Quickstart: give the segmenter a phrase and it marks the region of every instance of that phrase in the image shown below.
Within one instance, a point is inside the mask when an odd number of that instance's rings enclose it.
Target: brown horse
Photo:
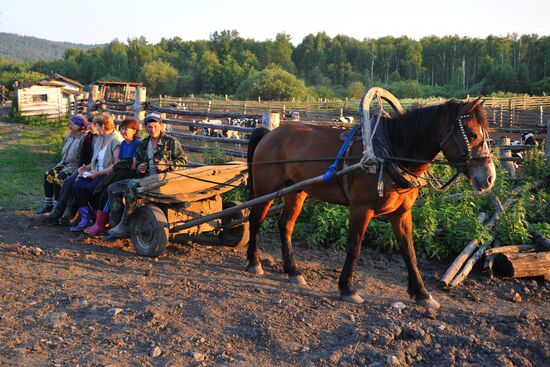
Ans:
[[[293,256],[291,236],[297,219],[307,196],[335,204],[349,205],[349,227],[345,262],[338,282],[341,299],[353,303],[364,302],[353,287],[353,271],[355,262],[360,253],[363,236],[371,219],[383,215],[389,219],[398,242],[408,271],[408,294],[425,307],[439,308],[438,304],[424,286],[417,264],[412,237],[412,218],[411,209],[418,195],[418,187],[403,189],[388,171],[384,170],[384,192],[382,198],[377,194],[378,172],[374,174],[359,170],[348,174],[345,180],[332,179],[328,182],[308,186],[302,191],[289,194],[284,197],[285,207],[279,223],[284,270],[292,284],[305,284],[304,278]],[[479,192],[491,189],[496,175],[487,140],[488,121],[480,98],[471,102],[459,102],[452,100],[439,105],[415,109],[395,118],[381,118],[379,128],[385,130],[390,145],[389,149],[400,168],[413,176],[419,175],[427,169],[441,150],[448,161],[468,177],[473,188]],[[248,156],[252,195],[257,197],[326,172],[329,164],[326,157],[335,157],[342,143],[339,136],[343,130],[326,127],[296,123],[288,123],[270,132],[265,129],[258,129],[252,134],[249,145]],[[264,274],[259,258],[258,232],[272,201],[252,207],[250,218],[250,238],[247,251],[248,271],[258,275]],[[360,156],[363,149],[361,142],[352,145],[350,157]],[[409,159],[400,161],[394,157]]]

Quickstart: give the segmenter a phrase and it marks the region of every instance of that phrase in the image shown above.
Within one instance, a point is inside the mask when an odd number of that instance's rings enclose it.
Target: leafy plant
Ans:
[[[205,146],[205,149],[203,153],[203,160],[205,164],[211,165],[222,164],[227,162],[231,160],[228,156],[226,156],[222,149],[221,149],[217,143],[215,146],[209,147]]]
[[[528,224],[526,220],[526,213],[523,201],[519,200],[516,204],[509,208],[506,212],[502,214],[500,218],[495,225],[495,229],[498,234],[497,242],[501,245],[510,245],[523,244],[527,243],[531,236],[528,232]]]

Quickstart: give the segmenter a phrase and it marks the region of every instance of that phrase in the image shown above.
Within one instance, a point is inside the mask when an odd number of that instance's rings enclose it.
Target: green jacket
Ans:
[[[182,169],[187,162],[187,160],[180,143],[177,139],[169,135],[162,133],[154,151],[153,158],[156,161],[165,160],[168,164],[163,170],[161,166],[160,172],[164,172]],[[148,160],[147,148],[151,138],[150,136],[143,140],[136,150],[135,154],[136,162],[136,170],[138,165],[145,162],[151,164],[153,163]],[[140,174],[138,171],[138,176],[144,176],[149,174],[149,170],[144,174]]]

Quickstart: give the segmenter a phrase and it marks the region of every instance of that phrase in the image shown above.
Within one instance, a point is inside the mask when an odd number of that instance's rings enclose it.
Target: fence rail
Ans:
[[[247,144],[247,140],[242,138],[244,134],[252,133],[253,128],[223,123],[210,123],[208,119],[260,119],[265,112],[278,113],[284,118],[296,113],[301,121],[327,124],[339,127],[345,127],[351,125],[337,121],[343,117],[359,118],[359,101],[351,99],[338,100],[294,101],[265,101],[259,100],[237,101],[226,98],[221,100],[162,96],[145,100],[145,96],[138,93],[135,101],[123,102],[113,102],[98,100],[84,99],[77,99],[72,102],[71,109],[76,113],[108,112],[114,115],[116,120],[120,121],[130,115],[141,120],[145,112],[154,111],[159,112],[166,123],[190,128],[220,131],[227,136],[227,131],[235,131],[242,135],[231,138],[220,136],[203,136],[179,131],[175,132],[180,139],[211,142],[220,142],[236,144]],[[493,131],[517,134],[528,132],[539,134],[547,133],[547,125],[550,118],[550,96],[537,97],[519,96],[520,97],[503,98],[491,97],[485,98],[485,107],[492,132]],[[403,107],[408,109],[418,106],[426,106],[445,102],[442,97],[422,100],[401,100]]]

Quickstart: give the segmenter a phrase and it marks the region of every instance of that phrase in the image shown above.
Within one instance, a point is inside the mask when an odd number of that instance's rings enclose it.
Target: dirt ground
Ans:
[[[438,280],[447,265],[429,261],[421,261],[420,266],[429,289],[442,306],[438,312],[429,312],[415,305],[406,295],[406,273],[401,257],[383,255],[366,248],[358,264],[356,282],[366,302],[360,305],[345,304],[338,299],[336,283],[344,252],[313,249],[297,244],[296,251],[309,285],[300,287],[290,285],[282,273],[278,239],[266,239],[263,243],[263,263],[266,274],[259,277],[245,273],[245,249],[207,246],[196,243],[170,246],[164,256],[156,260],[137,256],[130,241],[107,243],[69,233],[66,227],[44,225],[30,212],[0,211],[0,366],[379,366],[392,365],[445,366],[544,366],[550,361],[549,314],[550,285],[538,280],[490,279],[478,274],[456,289],[446,292],[439,287]],[[391,306],[395,302],[404,302],[402,311]]]

